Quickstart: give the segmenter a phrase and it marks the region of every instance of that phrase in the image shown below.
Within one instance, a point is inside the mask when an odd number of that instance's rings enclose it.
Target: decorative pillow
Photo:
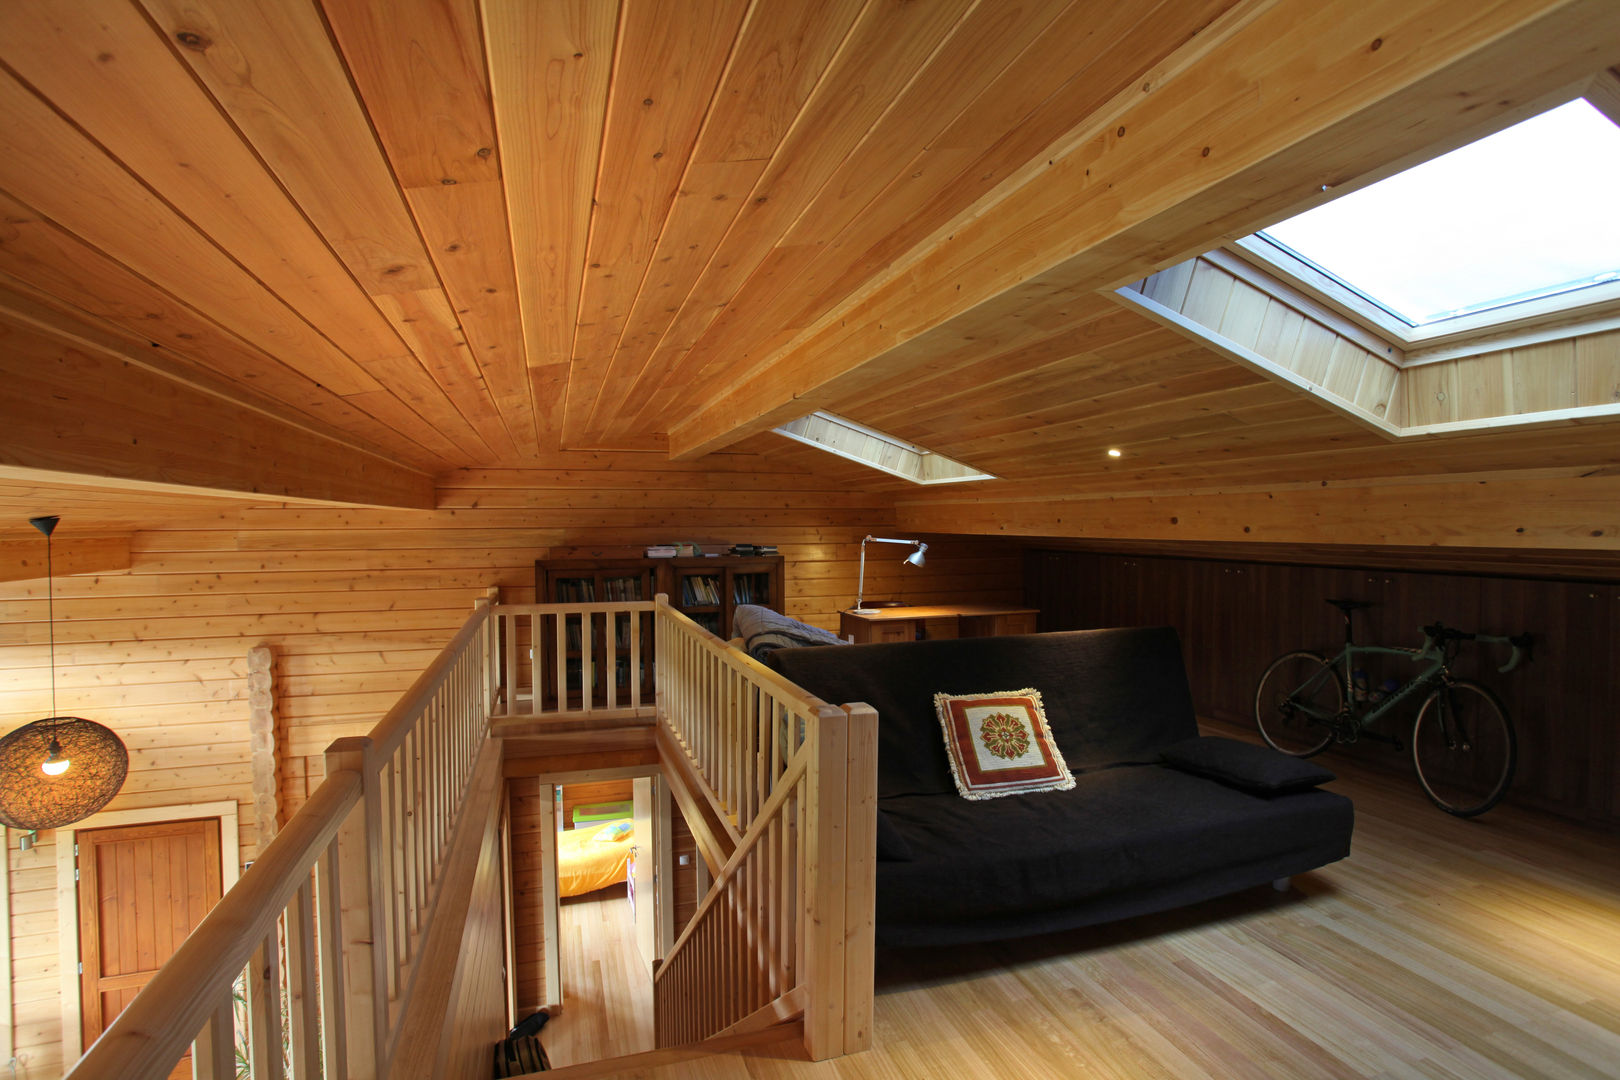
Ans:
[[[972,801],[1042,791],[1073,789],[1075,782],[1053,740],[1038,690],[1027,688],[1022,690],[962,695],[936,694],[934,699],[955,784],[961,796]]]
[[[876,812],[876,842],[877,858],[886,861],[909,861],[914,857],[910,844],[884,811],[879,807]]]
[[[1198,736],[1174,744],[1161,750],[1165,763],[1181,771],[1208,778],[1251,793],[1271,795],[1302,791],[1336,779],[1332,772],[1310,761],[1285,754],[1269,747],[1216,736]]]
[[[619,821],[602,827],[592,839],[597,843],[612,843],[621,842],[631,836],[633,832],[633,823],[628,821]]]

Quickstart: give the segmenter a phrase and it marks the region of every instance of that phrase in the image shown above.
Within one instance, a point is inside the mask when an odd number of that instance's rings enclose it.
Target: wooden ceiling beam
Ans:
[[[1038,299],[1115,287],[1326,199],[1325,194],[1466,141],[1612,63],[1620,34],[1620,7],[1597,0],[1511,0],[1483,10],[1472,0],[1369,0],[1352,8],[1284,0],[1242,4],[966,213],[672,430],[669,448],[676,459],[696,458],[909,369],[964,342],[963,326],[999,325],[1004,349],[1033,328],[1016,317]]]
[[[94,481],[114,488],[258,495],[266,499],[332,502],[428,509],[435,503],[431,476],[153,372],[140,364],[87,344],[89,337],[70,341],[0,316],[0,416],[6,417],[6,437],[0,451],[0,478]]]

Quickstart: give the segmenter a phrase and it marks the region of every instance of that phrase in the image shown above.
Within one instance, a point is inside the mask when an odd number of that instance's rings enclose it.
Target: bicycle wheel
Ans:
[[[1459,680],[1435,689],[1425,700],[1417,716],[1412,733],[1412,759],[1418,779],[1430,799],[1443,810],[1460,817],[1472,817],[1486,812],[1504,796],[1511,782],[1516,764],[1516,737],[1504,706],[1489,689],[1472,682]]]
[[[1306,651],[1294,651],[1279,657],[1268,666],[1256,687],[1255,714],[1259,732],[1271,747],[1293,756],[1308,757],[1321,752],[1333,739],[1332,721],[1341,711],[1343,699],[1339,678],[1333,667],[1319,655]]]

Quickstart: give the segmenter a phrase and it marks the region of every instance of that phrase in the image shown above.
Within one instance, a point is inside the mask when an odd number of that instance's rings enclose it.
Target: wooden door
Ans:
[[[203,819],[78,831],[77,836],[83,1045],[89,1048],[216,903],[223,892],[219,819]],[[173,1075],[191,1076],[189,1054]]]

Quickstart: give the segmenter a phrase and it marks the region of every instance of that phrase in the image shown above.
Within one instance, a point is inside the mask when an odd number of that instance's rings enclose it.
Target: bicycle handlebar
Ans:
[[[1442,645],[1454,641],[1477,641],[1489,643],[1508,644],[1513,648],[1507,663],[1497,670],[1504,674],[1516,668],[1523,659],[1533,659],[1533,637],[1528,631],[1516,636],[1500,636],[1471,633],[1444,626],[1438,622],[1421,628],[1426,637],[1425,648],[1438,644]]]

